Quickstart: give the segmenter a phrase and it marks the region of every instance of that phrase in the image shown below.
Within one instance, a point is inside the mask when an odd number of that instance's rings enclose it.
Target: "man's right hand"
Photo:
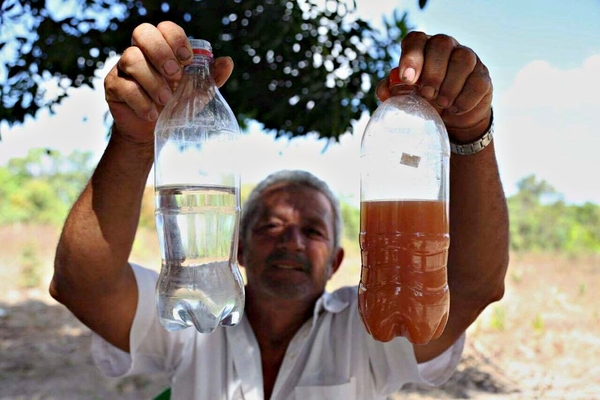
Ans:
[[[163,22],[156,26],[149,24],[141,24],[132,33],[132,46],[126,49],[117,63],[108,74],[104,83],[107,103],[114,120],[113,134],[117,134],[127,141],[142,144],[149,144],[153,142],[153,131],[160,112],[170,98],[182,75],[183,67],[192,62],[192,50],[184,30],[179,26],[171,22]],[[220,57],[215,59],[213,70],[216,83],[220,88],[229,77],[233,69],[233,60],[229,57]]]
[[[110,343],[125,351],[129,351],[130,342],[129,335],[136,311],[138,299],[137,282],[128,261],[138,227],[142,198],[153,160],[153,132],[158,115],[182,76],[183,67],[192,61],[192,53],[189,41],[181,27],[169,22],[164,22],[156,26],[142,24],[133,31],[132,46],[125,50],[121,58],[105,79],[106,98],[114,121],[111,139],[92,177],[71,210],[64,226],[57,248],[55,260],[55,271],[50,287],[50,293],[91,329]],[[216,83],[222,85],[232,72],[233,62],[229,57],[216,59],[212,69]]]

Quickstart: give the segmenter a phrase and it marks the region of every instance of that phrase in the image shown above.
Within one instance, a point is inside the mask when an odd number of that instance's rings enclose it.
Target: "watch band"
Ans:
[[[483,150],[492,142],[494,129],[494,125],[493,110],[492,111],[489,127],[483,135],[474,141],[469,143],[458,143],[450,140],[450,148],[452,153],[460,155],[472,155],[477,153]]]

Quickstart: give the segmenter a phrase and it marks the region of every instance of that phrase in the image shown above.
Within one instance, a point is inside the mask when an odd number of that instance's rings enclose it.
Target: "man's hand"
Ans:
[[[163,22],[156,26],[149,24],[141,24],[132,33],[132,46],[126,49],[118,62],[109,73],[105,80],[106,100],[114,120],[113,134],[119,134],[123,139],[140,144],[150,144],[153,140],[153,132],[156,121],[163,107],[171,97],[182,75],[183,67],[192,62],[192,50],[184,30],[179,26],[171,22]],[[221,57],[214,60],[213,71],[216,83],[221,87],[229,77],[233,69],[233,60],[228,57]]]
[[[447,128],[451,138],[460,142],[469,142],[482,135],[490,123],[493,86],[488,70],[473,50],[460,44],[452,37],[445,35],[429,36],[422,32],[410,32],[401,42],[402,52],[399,62],[400,77],[403,82],[419,85],[419,94],[430,102],[439,112]],[[383,101],[389,97],[388,79],[381,81],[376,90],[377,97]]]
[[[182,76],[183,68],[193,60],[189,41],[182,28],[170,22],[164,22],[156,26],[141,24],[132,33],[132,46],[125,50],[121,58],[105,79],[106,99],[114,119],[111,139],[92,177],[70,212],[64,226],[55,257],[55,272],[50,289],[52,296],[67,307],[86,325],[109,342],[125,351],[129,351],[131,328],[137,308],[138,293],[136,280],[128,262],[138,225],[142,198],[153,160],[153,131],[159,113],[170,98]],[[215,60],[213,68],[216,83],[222,85],[232,72],[233,62],[229,57]]]

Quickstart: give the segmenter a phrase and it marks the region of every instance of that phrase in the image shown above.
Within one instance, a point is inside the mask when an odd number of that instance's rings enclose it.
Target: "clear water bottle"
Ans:
[[[240,321],[244,308],[244,285],[237,263],[237,252],[240,209],[240,179],[233,152],[240,130],[234,114],[218,90],[211,72],[213,58],[211,45],[207,41],[190,39],[194,55],[193,62],[185,67],[182,79],[173,96],[161,112],[155,128],[155,194],[156,222],[162,261],[162,266],[156,289],[157,308],[160,322],[167,331],[174,331],[193,326],[201,333],[211,333],[218,325],[233,326]]]
[[[417,87],[401,83],[398,70],[394,68],[390,73],[391,97],[380,105],[370,118],[362,138],[361,147],[361,202],[360,219],[361,275],[359,287],[359,311],[367,331],[377,340],[385,342],[402,335],[415,344],[425,344],[441,335],[448,317],[450,296],[447,281],[447,259],[449,244],[449,211],[448,207],[450,146],[445,125],[434,108],[416,93]]]

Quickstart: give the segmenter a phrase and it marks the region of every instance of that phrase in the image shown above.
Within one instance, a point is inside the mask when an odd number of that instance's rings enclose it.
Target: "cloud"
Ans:
[[[600,165],[598,150],[600,146],[600,111],[600,55],[593,55],[586,59],[580,67],[565,70],[557,68],[545,61],[535,61],[524,67],[517,75],[512,86],[496,101],[497,128],[496,133],[498,153],[503,180],[510,185],[527,175],[532,174],[546,180],[560,192],[564,194],[567,201],[579,203],[586,201],[600,202],[600,186],[591,178]]]
[[[104,117],[107,111],[102,95],[99,91],[84,87],[72,91],[71,95],[64,100],[62,104],[56,107],[56,114],[52,115],[46,110],[40,110],[35,120],[31,119],[20,125],[15,126],[3,133],[2,141],[0,143],[0,165],[5,164],[11,157],[24,157],[30,148],[44,148],[57,150],[64,154],[68,154],[76,150],[91,151],[99,154],[106,144],[107,134],[107,127],[104,122]]]
[[[272,172],[282,169],[301,169],[309,171],[325,181],[330,185],[333,191],[357,201],[359,196],[360,174],[358,167],[360,141],[367,119],[363,119],[354,126],[354,134],[348,133],[341,136],[339,142],[328,141],[324,139],[319,139],[314,135],[290,139],[282,138],[275,140],[273,134],[263,132],[258,124],[252,125],[249,130],[242,138],[238,159],[243,167],[243,182],[256,183]]]
[[[507,92],[502,105],[508,108],[516,108],[520,110],[529,110],[543,108],[557,109],[562,111],[591,106],[597,107],[600,102],[598,94],[600,90],[600,53],[586,59],[580,68],[565,70],[558,69],[545,61],[535,61],[527,65],[517,74],[514,84]]]
[[[79,150],[93,153],[95,158],[99,158],[107,143],[108,125],[105,119],[108,111],[108,107],[104,99],[103,79],[117,60],[116,56],[110,59],[105,63],[104,68],[96,72],[97,77],[92,88],[85,86],[75,89],[69,89],[69,96],[53,109],[56,113],[52,114],[46,109],[40,110],[34,119],[29,118],[22,124],[15,125],[9,129],[2,131],[2,139],[0,143],[0,165],[6,164],[11,158],[24,157],[31,148],[43,148],[56,150],[64,154],[69,154],[75,150]]]

